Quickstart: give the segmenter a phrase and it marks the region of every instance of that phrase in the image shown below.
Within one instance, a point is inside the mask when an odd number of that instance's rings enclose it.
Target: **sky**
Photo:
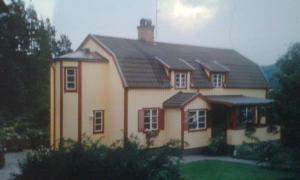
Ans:
[[[48,17],[55,26],[58,33],[67,35],[72,42],[73,49],[76,49],[83,40],[89,33],[96,34],[137,39],[137,26],[141,18],[150,18],[157,27],[156,41],[190,44],[201,46],[227,48],[234,49],[260,65],[267,65],[275,63],[278,58],[283,55],[292,44],[300,40],[300,0],[189,0],[157,0],[157,5],[155,0],[24,0],[27,4],[31,3],[36,10],[39,16],[44,18]]]

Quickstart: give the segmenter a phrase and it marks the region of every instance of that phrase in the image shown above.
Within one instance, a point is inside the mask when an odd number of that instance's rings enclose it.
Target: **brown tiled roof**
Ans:
[[[175,108],[183,107],[185,104],[189,102],[193,99],[199,95],[199,93],[188,93],[178,92],[178,93],[166,100],[163,104],[164,107]]]
[[[90,35],[95,39],[105,45],[108,49],[114,53],[120,67],[121,72],[124,76],[124,80],[128,87],[153,88],[169,88],[170,86],[167,76],[159,59],[171,69],[191,71],[192,88],[211,88],[212,86],[203,69],[203,66],[195,60],[199,60],[203,63],[211,65],[215,65],[214,68],[220,68],[229,70],[226,88],[267,88],[268,86],[267,82],[259,66],[234,50],[217,48],[211,48],[187,45],[156,42],[154,43],[147,43],[143,41],[128,39],[95,35]],[[218,62],[217,66],[214,62]]]
[[[108,62],[108,60],[103,57],[103,56],[96,52],[91,52],[87,50],[79,50],[77,51],[65,54],[54,59],[55,60],[59,61],[60,60],[76,60],[81,61],[79,60],[86,61],[95,61],[104,62]]]

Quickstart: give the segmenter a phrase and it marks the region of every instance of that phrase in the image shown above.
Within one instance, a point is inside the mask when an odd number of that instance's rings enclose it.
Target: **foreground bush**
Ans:
[[[267,142],[248,143],[244,143],[237,149],[237,153],[235,157],[245,159],[249,159],[256,160],[258,164],[265,164],[272,168],[280,169],[293,170],[300,170],[300,155],[299,157],[300,152],[299,149],[293,148],[284,147],[280,141],[265,141]]]
[[[0,169],[2,169],[4,167],[5,163],[4,149],[0,143]]]
[[[13,179],[18,180],[64,180],[68,179],[73,180],[98,180],[103,179],[107,180],[130,179],[138,179],[149,180],[156,179],[161,180],[170,179],[174,180],[181,179],[178,168],[179,161],[175,161],[175,157],[180,157],[180,152],[175,143],[173,142],[167,144],[161,148],[157,149],[142,148],[136,141],[128,141],[124,143],[124,148],[120,147],[119,142],[109,147],[101,145],[98,143],[85,142],[81,144],[72,142],[68,142],[55,151],[41,150],[28,155],[26,159],[20,164],[21,173],[13,176]]]
[[[265,163],[269,164],[272,168],[286,169],[291,170],[300,170],[300,152],[299,148],[289,148],[284,146],[278,141],[270,141],[268,142],[262,142],[256,145],[255,150],[257,157],[259,163]]]

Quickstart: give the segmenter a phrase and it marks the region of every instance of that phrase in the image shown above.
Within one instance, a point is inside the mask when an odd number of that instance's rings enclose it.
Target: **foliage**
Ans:
[[[276,101],[276,107],[275,111],[277,111],[279,115],[281,121],[282,127],[282,139],[284,144],[291,147],[300,147],[300,98],[299,94],[300,90],[300,43],[296,43],[290,47],[286,54],[281,57],[275,65],[279,68],[279,72],[276,75],[279,85],[277,89],[273,91],[272,96]]]
[[[0,113],[6,121],[14,121],[21,117],[28,117],[29,120],[38,126],[46,128],[48,125],[49,115],[49,60],[55,56],[70,51],[71,44],[67,37],[63,35],[57,38],[55,29],[51,24],[49,19],[43,20],[38,18],[36,13],[33,7],[25,8],[24,2],[20,0],[12,0],[6,6],[1,0],[0,7],[0,83]]]
[[[84,180],[103,179],[111,180],[116,179],[143,179],[147,180],[158,179],[181,179],[178,169],[178,165],[179,161],[174,159],[176,157],[180,157],[180,151],[177,147],[177,143],[171,142],[158,149],[150,149],[141,146],[135,138],[124,142],[124,147],[121,147],[123,141],[119,141],[108,147],[100,144],[99,142],[93,143],[89,140],[85,140],[82,144],[76,143],[69,140],[64,142],[59,148],[58,150],[40,150],[28,155],[24,162],[20,163],[21,174],[14,175],[14,180],[33,180],[37,179],[50,180],[71,179],[76,180],[86,179]]]
[[[185,180],[191,180],[197,179],[206,180],[246,180],[251,180],[255,179],[259,180],[288,179],[299,179],[297,173],[278,170],[275,171],[271,169],[268,169],[253,165],[242,164],[240,163],[227,162],[207,160],[208,161],[200,161],[182,165],[181,168],[181,172]]]
[[[275,89],[278,88],[278,80],[275,75],[276,74],[278,73],[279,69],[275,64],[271,64],[273,65],[263,66],[262,65],[262,69],[265,76],[268,81],[269,85],[270,85],[271,89]]]
[[[48,137],[47,130],[42,129],[38,128],[32,128],[32,125],[29,123],[21,119],[19,120],[14,122],[10,122],[2,125],[0,129],[0,142],[7,151],[18,151],[22,150],[26,148],[35,149],[42,145],[44,146],[48,146],[49,142],[48,141]]]
[[[2,145],[0,143],[0,169],[4,167],[5,163],[4,149]]]
[[[258,156],[256,152],[256,149],[257,143],[247,143],[243,142],[243,144],[238,147],[237,147],[235,156],[233,157],[237,158],[246,159],[254,160],[258,160]]]
[[[224,154],[226,151],[226,144],[225,133],[222,133],[214,137],[210,138],[208,148],[213,154]]]
[[[264,163],[270,165],[270,167],[275,168],[285,169],[296,170],[300,170],[300,163],[298,154],[300,153],[299,149],[285,147],[278,141],[269,141],[267,142],[262,142],[256,145],[254,151],[255,149],[256,156],[257,154],[258,163]]]

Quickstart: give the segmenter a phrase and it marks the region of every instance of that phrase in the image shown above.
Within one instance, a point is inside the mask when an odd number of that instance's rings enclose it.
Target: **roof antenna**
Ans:
[[[156,18],[155,16],[156,20],[155,24],[156,28],[155,26],[155,32],[156,36],[155,37],[155,41],[157,41],[158,37],[158,30],[157,32],[158,28],[158,0],[156,0],[156,9],[155,14]]]

